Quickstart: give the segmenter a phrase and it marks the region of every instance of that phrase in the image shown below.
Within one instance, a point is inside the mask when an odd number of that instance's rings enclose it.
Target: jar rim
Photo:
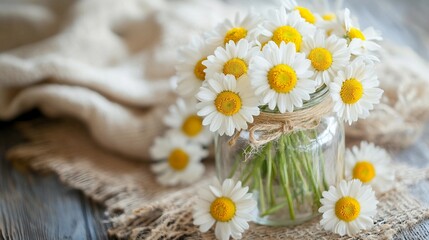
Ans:
[[[329,90],[328,86],[324,84],[323,85],[318,88],[317,88],[315,92],[310,94],[310,99],[305,101],[303,101],[303,105],[300,107],[295,107],[294,110],[295,111],[303,110],[314,106],[321,103],[328,96]],[[261,111],[266,112],[273,113],[277,113],[279,112],[276,106],[275,110],[271,110],[266,107],[268,105],[264,105],[261,109]]]

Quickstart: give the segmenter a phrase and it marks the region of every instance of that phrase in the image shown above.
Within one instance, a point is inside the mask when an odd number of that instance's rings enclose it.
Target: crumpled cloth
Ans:
[[[148,149],[152,143],[154,137],[162,134],[164,127],[161,120],[167,105],[174,101],[173,85],[170,79],[174,74],[178,48],[187,43],[190,37],[204,29],[211,28],[229,14],[222,3],[214,0],[206,1],[191,0],[174,2],[161,0],[129,0],[125,1],[109,0],[66,1],[46,0],[36,3],[29,0],[16,2],[0,2],[0,74],[0,120],[10,120],[33,108],[38,108],[48,117],[70,117],[78,120],[86,126],[97,143],[106,148],[121,154],[138,159],[148,159]]]

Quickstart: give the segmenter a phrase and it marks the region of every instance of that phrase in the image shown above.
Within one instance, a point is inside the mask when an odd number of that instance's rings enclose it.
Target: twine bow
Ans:
[[[332,101],[329,97],[321,103],[309,108],[308,108],[294,112],[281,114],[277,113],[273,113],[261,112],[260,115],[255,117],[253,123],[249,124],[248,133],[249,131],[249,141],[255,148],[277,139],[282,135],[289,133],[299,129],[312,129],[317,127],[320,123],[321,119],[332,111]],[[240,135],[241,131],[237,131],[230,139],[229,143],[232,147]]]

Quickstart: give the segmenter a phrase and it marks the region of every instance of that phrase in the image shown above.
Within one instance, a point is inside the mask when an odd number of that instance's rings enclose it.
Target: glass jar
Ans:
[[[321,117],[319,124],[315,128],[298,130],[283,134],[279,137],[260,146],[255,147],[249,143],[249,131],[244,130],[237,134],[232,145],[230,136],[217,136],[215,142],[216,170],[218,178],[222,181],[227,178],[231,178],[242,181],[243,186],[248,186],[256,198],[258,203],[256,223],[273,226],[295,225],[311,219],[319,215],[318,211],[321,195],[331,185],[336,185],[344,176],[344,161],[345,137],[343,124],[333,112]],[[328,89],[324,87],[314,93],[309,101],[305,102],[302,108],[294,110],[299,111],[311,108],[323,102],[328,97]],[[254,132],[255,137],[261,136],[262,132]]]

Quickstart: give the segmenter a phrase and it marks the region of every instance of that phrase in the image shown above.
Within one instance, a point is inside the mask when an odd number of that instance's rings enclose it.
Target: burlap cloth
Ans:
[[[198,188],[205,186],[213,179],[214,173],[213,163],[210,159],[205,162],[207,167],[205,178],[192,186],[169,188],[163,187],[157,183],[153,174],[150,170],[149,164],[130,160],[101,148],[92,141],[88,133],[82,125],[74,121],[66,120],[42,120],[20,124],[19,127],[30,141],[26,144],[18,146],[9,151],[8,158],[12,160],[27,164],[37,171],[52,171],[58,174],[61,180],[74,188],[82,190],[85,194],[105,205],[114,227],[109,230],[110,235],[122,239],[214,239],[214,232],[200,233],[197,227],[192,224],[192,208]],[[408,192],[409,186],[429,177],[429,169],[415,169],[397,164],[397,181],[394,189],[379,197],[378,213],[375,218],[375,227],[351,239],[390,239],[399,231],[429,218],[429,208],[423,205]],[[244,235],[244,239],[337,239],[338,236],[322,230],[318,222],[319,218],[313,221],[293,228],[281,227],[273,228],[251,224],[250,230]],[[347,236],[339,239],[349,239]]]
[[[209,26],[230,15],[232,8],[215,0],[190,0],[176,1],[132,0],[126,1],[108,0],[66,1],[46,0],[37,2],[23,1],[0,2],[0,60],[0,119],[12,119],[31,108],[39,108],[48,118],[67,117],[75,120],[44,120],[21,124],[20,128],[29,141],[10,150],[8,156],[10,160],[28,164],[33,170],[54,172],[67,184],[105,205],[113,226],[109,231],[111,235],[123,239],[214,239],[213,231],[201,235],[192,223],[191,210],[199,186],[206,186],[214,176],[213,161],[206,160],[207,170],[204,179],[190,187],[166,188],[156,183],[147,163],[140,161],[148,159],[148,149],[154,138],[165,130],[160,120],[165,112],[164,106],[173,100],[169,78],[174,74],[175,56],[178,46],[188,41],[190,35]],[[428,64],[412,52],[403,48],[386,46],[386,57],[379,69],[383,87],[386,91],[383,101],[367,121],[360,121],[346,133],[358,141],[365,138],[385,146],[406,147],[417,139],[429,114]],[[377,239],[390,238],[399,231],[429,217],[429,210],[407,192],[408,186],[429,177],[429,171],[414,169],[398,165],[398,179],[395,189],[379,197],[380,203],[375,228],[354,237],[358,239]],[[330,239],[338,236],[321,230],[317,220],[292,228],[270,228],[253,224],[243,239]]]

